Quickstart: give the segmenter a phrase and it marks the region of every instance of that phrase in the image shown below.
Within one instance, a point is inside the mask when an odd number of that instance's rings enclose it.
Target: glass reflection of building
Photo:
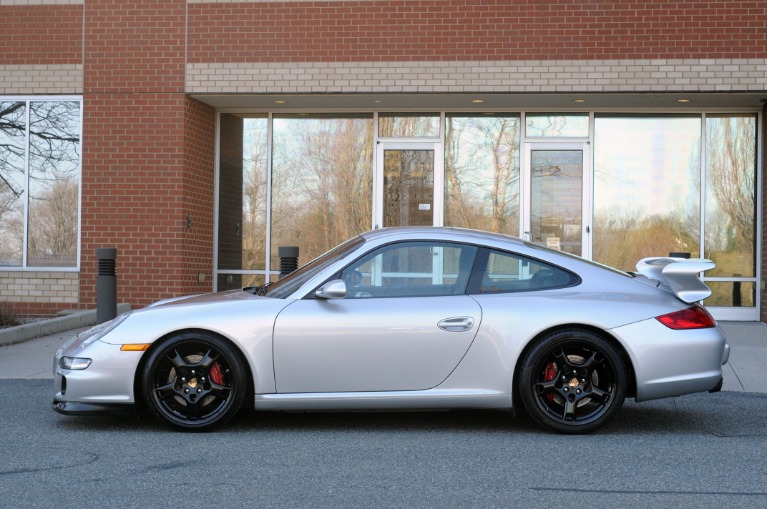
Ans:
[[[218,251],[218,290],[276,278],[278,245],[299,245],[303,263],[352,235],[372,228],[376,191],[374,183],[375,144],[387,139],[435,139],[442,151],[442,189],[434,189],[434,198],[444,205],[440,224],[495,231],[517,236],[527,234],[524,217],[531,217],[532,237],[550,227],[548,246],[564,249],[585,239],[584,256],[629,271],[641,257],[680,253],[713,259],[718,267],[705,278],[715,293],[706,304],[723,307],[756,307],[756,157],[757,114],[639,114],[591,112],[571,114],[513,112],[488,114],[442,113],[413,114],[220,114],[221,140],[219,170]],[[575,153],[541,149],[574,139],[586,143],[585,168],[568,160]],[[240,145],[222,135],[225,129],[239,132]],[[564,153],[553,167],[540,158]],[[525,156],[525,145],[534,143],[537,148]],[[542,199],[541,211],[535,212],[536,200]],[[406,181],[398,182],[398,197]]]

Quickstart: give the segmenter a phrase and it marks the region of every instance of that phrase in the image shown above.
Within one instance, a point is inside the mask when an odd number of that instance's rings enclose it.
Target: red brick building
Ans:
[[[362,229],[400,224],[454,225],[500,230],[627,269],[641,256],[683,252],[713,258],[719,268],[705,276],[715,295],[708,304],[719,319],[766,319],[762,210],[767,72],[767,3],[760,1],[689,2],[464,0],[265,1],[177,0],[117,2],[101,0],[0,0],[0,147],[7,147],[0,157],[0,297],[28,315],[95,306],[96,248],[118,248],[119,301],[140,307],[160,298],[224,289],[276,276],[278,245],[299,245],[302,262]]]

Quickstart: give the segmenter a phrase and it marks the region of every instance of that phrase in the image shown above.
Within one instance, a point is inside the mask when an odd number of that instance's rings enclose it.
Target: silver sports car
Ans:
[[[448,228],[399,228],[372,231],[353,238],[278,281],[261,287],[171,299],[123,315],[71,338],[55,355],[54,409],[62,414],[83,415],[149,409],[176,430],[207,431],[228,422],[243,406],[265,411],[446,409],[457,408],[514,409],[521,405],[537,423],[563,433],[588,433],[605,424],[619,410],[627,396],[640,401],[720,389],[729,351],[723,332],[699,302],[711,293],[697,276],[715,265],[704,259],[651,258],[640,261],[637,273],[626,273],[508,236]]]

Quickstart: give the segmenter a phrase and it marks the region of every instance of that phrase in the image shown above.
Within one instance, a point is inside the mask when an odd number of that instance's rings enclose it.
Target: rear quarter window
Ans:
[[[501,293],[524,292],[570,287],[580,283],[580,277],[562,268],[534,259],[517,254],[492,250],[488,250],[486,254],[486,262],[476,264],[479,270],[473,279],[471,287],[472,293]]]

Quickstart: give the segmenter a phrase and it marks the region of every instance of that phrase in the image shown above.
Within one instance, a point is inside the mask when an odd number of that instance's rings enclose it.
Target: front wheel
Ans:
[[[540,340],[523,358],[519,381],[520,396],[525,408],[535,421],[561,433],[575,434],[592,432],[605,424],[621,407],[625,398],[627,377],[625,364],[614,346],[595,333],[584,330],[573,329],[554,332]]]
[[[246,370],[239,354],[229,343],[213,335],[202,333],[187,333],[169,338],[152,351],[143,371],[141,381],[145,399],[155,414],[173,428],[184,431],[209,431],[229,421],[241,409],[247,388]]]

